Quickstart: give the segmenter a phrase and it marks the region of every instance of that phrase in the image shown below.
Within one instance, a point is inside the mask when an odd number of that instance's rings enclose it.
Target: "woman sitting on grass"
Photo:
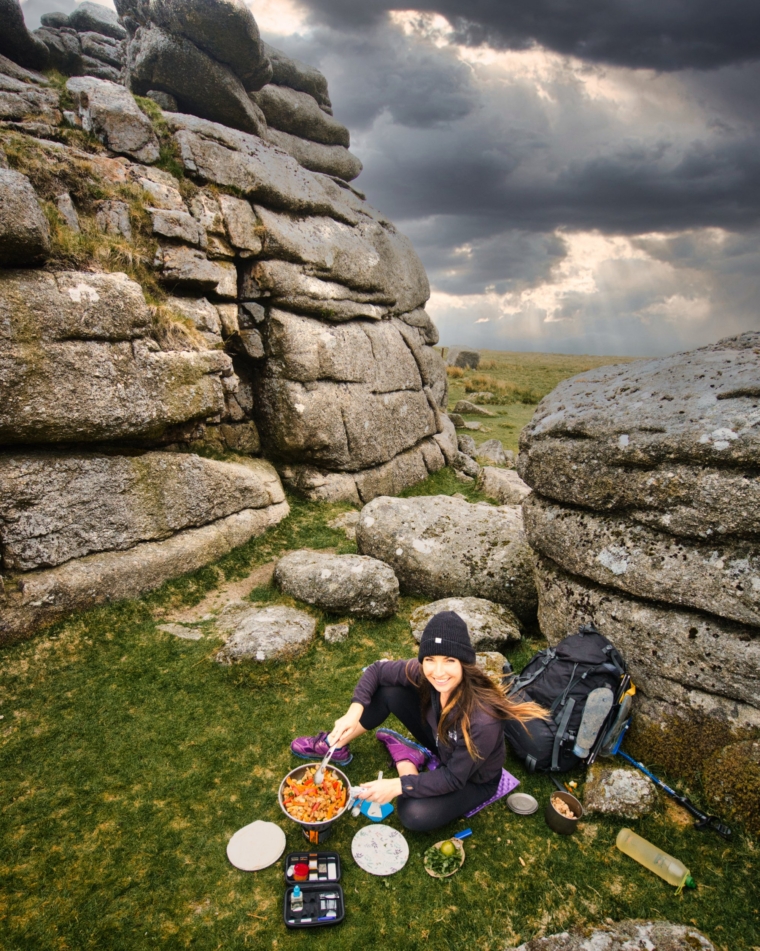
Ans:
[[[547,715],[537,703],[516,703],[505,698],[504,692],[476,664],[476,657],[465,622],[454,611],[435,614],[423,632],[417,661],[379,661],[367,668],[357,684],[348,712],[336,721],[331,733],[295,739],[290,747],[295,754],[308,760],[324,756],[330,745],[340,744],[332,757],[336,765],[346,765],[352,758],[348,743],[384,722],[392,712],[419,742],[414,742],[389,729],[376,730],[376,738],[387,747],[399,778],[378,780],[362,784],[363,799],[382,805],[400,796],[397,807],[400,820],[407,829],[423,832],[438,828],[476,808],[496,794],[505,754],[503,721],[511,718],[524,722]]]

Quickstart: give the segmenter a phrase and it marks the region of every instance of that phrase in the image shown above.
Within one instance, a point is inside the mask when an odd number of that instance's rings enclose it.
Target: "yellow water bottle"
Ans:
[[[664,852],[628,828],[622,828],[618,834],[616,844],[620,850],[669,883],[677,888],[677,894],[685,887],[696,888],[695,883],[688,870],[681,861]]]

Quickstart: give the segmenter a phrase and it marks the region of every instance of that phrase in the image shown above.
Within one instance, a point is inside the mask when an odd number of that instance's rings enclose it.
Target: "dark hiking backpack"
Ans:
[[[577,634],[570,635],[553,648],[548,648],[535,655],[518,676],[508,675],[504,680],[509,698],[514,701],[534,701],[549,710],[549,720],[532,720],[524,725],[515,720],[505,720],[505,737],[515,754],[524,761],[529,771],[566,772],[581,761],[592,762],[617,724],[623,696],[631,685],[624,660],[615,647],[590,624],[581,627]]]

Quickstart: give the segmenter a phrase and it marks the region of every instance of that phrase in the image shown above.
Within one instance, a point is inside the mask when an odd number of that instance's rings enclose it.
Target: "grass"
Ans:
[[[449,409],[452,410],[459,399],[471,399],[473,393],[492,393],[492,398],[479,398],[474,401],[483,405],[496,415],[489,419],[470,414],[463,417],[468,421],[479,421],[485,426],[482,430],[469,432],[477,444],[492,438],[500,439],[506,449],[517,451],[520,431],[530,421],[537,403],[564,379],[596,367],[615,363],[632,362],[630,357],[603,357],[482,350],[480,367],[476,370],[449,368]]]
[[[350,856],[351,838],[364,821],[342,818],[326,846],[341,853],[347,917],[338,928],[289,933],[282,924],[282,864],[251,875],[235,870],[226,860],[225,845],[234,830],[257,818],[278,822],[286,831],[289,851],[303,847],[299,829],[282,815],[275,798],[280,779],[295,765],[287,747],[293,736],[325,728],[344,711],[362,667],[380,657],[408,657],[415,651],[406,619],[420,599],[403,598],[398,615],[386,621],[355,621],[346,643],[330,646],[319,635],[325,622],[336,620],[317,611],[318,635],[306,654],[292,661],[225,668],[213,663],[214,638],[186,642],[157,630],[157,613],[197,602],[222,579],[237,579],[284,550],[305,546],[351,551],[354,545],[326,524],[348,505],[319,506],[292,499],[292,515],[272,531],[194,575],[168,584],[151,596],[72,617],[33,640],[4,650],[0,671],[0,945],[6,951],[123,951],[149,948],[240,951],[247,948],[426,949],[473,948],[496,951],[533,937],[610,919],[653,917],[697,925],[723,951],[750,951],[760,945],[760,897],[756,880],[757,842],[738,832],[733,846],[672,821],[666,808],[630,826],[687,862],[700,888],[681,896],[613,848],[620,821],[601,818],[586,822],[576,836],[565,838],[549,833],[540,814],[517,818],[501,802],[468,822],[458,821],[440,833],[407,834],[411,856],[406,868],[387,880],[361,873]],[[473,827],[463,871],[444,883],[424,874],[421,855],[431,843],[466,826]],[[382,747],[367,736],[357,744],[348,775],[357,782],[387,768]],[[530,777],[510,758],[506,765],[543,804],[553,788],[545,777]],[[463,490],[443,473],[428,482],[427,491]],[[518,670],[539,645],[530,642],[510,654]],[[281,601],[278,591],[263,585],[251,595],[265,601]]]

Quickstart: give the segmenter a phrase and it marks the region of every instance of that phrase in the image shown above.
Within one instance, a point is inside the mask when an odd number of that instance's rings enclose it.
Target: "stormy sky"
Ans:
[[[352,129],[352,148],[366,166],[356,185],[413,240],[428,271],[433,291],[428,308],[440,327],[442,344],[464,343],[498,349],[651,356],[697,346],[743,330],[760,329],[760,96],[760,5],[744,0],[493,0],[434,0],[415,10],[388,0],[248,0],[266,40],[321,69],[328,77],[335,115]]]

